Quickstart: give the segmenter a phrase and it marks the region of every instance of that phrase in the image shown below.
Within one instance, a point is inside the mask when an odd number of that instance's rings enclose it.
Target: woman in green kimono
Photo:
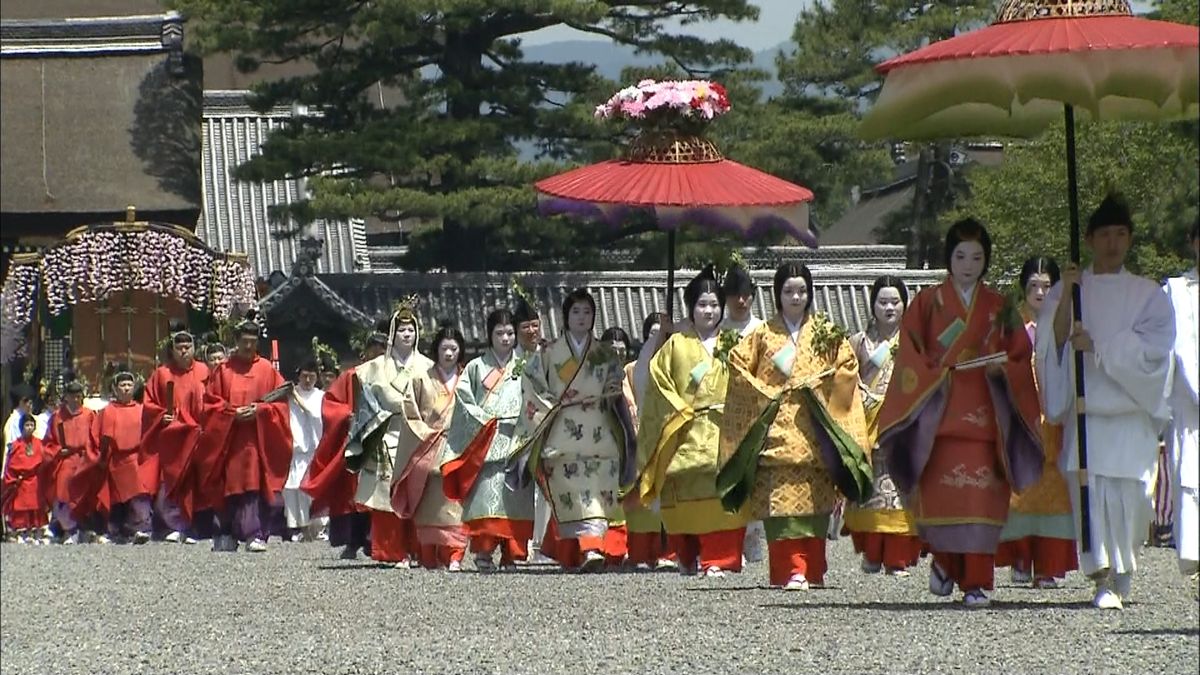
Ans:
[[[598,571],[605,564],[604,539],[610,523],[624,522],[618,494],[623,470],[632,471],[632,458],[626,458],[626,453],[635,450],[634,432],[622,391],[623,366],[611,348],[592,337],[596,302],[584,288],[570,292],[563,303],[563,319],[568,331],[529,359],[523,373],[523,407],[518,427],[524,441],[510,460],[508,482],[514,488],[522,487],[534,476],[547,495],[560,540],[577,540],[581,556],[580,571]]]
[[[494,552],[500,547],[500,569],[514,568],[516,560],[526,560],[528,542],[533,537],[534,498],[532,485],[516,491],[506,489],[504,465],[512,450],[516,424],[522,405],[521,377],[514,354],[516,339],[513,314],[506,309],[496,309],[485,320],[490,342],[487,352],[468,363],[458,383],[453,420],[449,434],[449,446],[463,450],[456,459],[442,466],[447,495],[463,501],[463,520],[478,571],[485,572],[495,571]]]
[[[641,407],[638,443],[638,479],[634,487],[639,504],[646,506],[659,499],[662,519],[677,554],[680,567],[685,573],[700,571],[705,577],[722,577],[726,571],[740,572],[747,514],[744,509],[732,514],[724,512],[716,489],[719,437],[728,377],[727,352],[738,339],[737,331],[720,332],[719,327],[724,311],[725,295],[709,266],[689,283],[683,293],[691,325],[670,337],[650,362],[650,378]]]

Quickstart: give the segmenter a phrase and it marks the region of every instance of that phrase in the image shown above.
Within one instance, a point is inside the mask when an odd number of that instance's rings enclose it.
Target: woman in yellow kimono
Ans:
[[[639,571],[662,570],[674,570],[678,568],[676,556],[669,543],[664,541],[664,532],[658,504],[642,507],[635,498],[624,502],[628,535],[627,543],[628,555],[627,562]],[[648,383],[651,360],[664,343],[666,334],[663,327],[667,320],[666,313],[654,312],[645,317],[642,328],[642,347],[636,360],[625,366],[625,394],[630,403],[630,412],[636,426]]]
[[[850,465],[842,463],[843,452],[855,454],[854,470],[861,486],[867,432],[858,387],[858,364],[844,335],[823,316],[812,314],[812,275],[806,266],[787,262],[778,268],[772,281],[776,315],[742,339],[730,353],[728,394],[721,424],[719,489],[727,511],[748,499],[752,517],[763,521],[767,537],[771,585],[790,590],[807,590],[811,584],[822,585],[827,567],[825,549],[829,522]]]
[[[1040,412],[1031,363],[1032,348],[1015,307],[982,283],[991,255],[991,239],[979,222],[969,219],[954,224],[946,234],[945,260],[949,273],[945,282],[921,291],[903,316],[897,363],[879,417],[879,451],[888,454],[891,474],[917,524],[918,534],[934,554],[929,587],[936,596],[950,595],[956,582],[963,593],[963,605],[974,608],[991,604],[986,592],[993,587],[995,550],[1007,517],[1011,490],[1025,490],[1040,477],[1043,459],[1040,432]]]
[[[915,565],[920,556],[921,544],[910,515],[904,510],[899,493],[889,473],[887,457],[877,450],[872,455],[873,495],[866,503],[847,506],[844,526],[850,531],[855,550],[862,555],[862,570],[870,575],[885,570],[889,576],[908,576],[907,568]],[[867,329],[851,337],[850,342],[859,365],[860,384],[870,443],[874,444],[877,438],[878,416],[894,368],[894,355],[898,347],[900,322],[908,302],[908,292],[902,280],[889,274],[874,280],[869,297],[872,318]]]
[[[420,332],[415,297],[403,300],[391,317],[386,352],[355,368],[355,376],[360,388],[354,395],[355,415],[346,452],[347,468],[358,473],[355,502],[368,508],[370,515],[371,558],[392,564],[405,570],[420,553],[412,521],[399,518],[393,511],[390,499],[390,489],[396,468],[405,466],[407,455],[397,457],[398,440],[405,423],[405,402],[411,378],[432,368],[435,363],[417,351]]]
[[[566,332],[528,360],[523,373],[523,408],[518,431],[525,438],[509,462],[508,484],[518,490],[534,477],[539,482],[552,509],[558,540],[576,540],[580,554],[579,571],[596,572],[605,565],[604,544],[610,523],[621,524],[624,518],[618,496],[623,477],[632,483],[633,460],[626,454],[636,451],[633,426],[622,391],[623,366],[610,347],[592,337],[596,302],[586,290],[578,289],[568,294],[562,307]]]
[[[638,442],[638,479],[634,486],[636,498],[644,508],[659,500],[661,516],[684,573],[700,572],[707,577],[722,577],[726,571],[742,571],[742,547],[747,519],[745,509],[731,514],[724,513],[716,488],[719,437],[728,377],[727,354],[739,337],[736,331],[721,332],[719,327],[724,311],[725,295],[709,267],[689,283],[683,293],[691,326],[671,336],[650,362],[649,382],[641,408]]]
[[[465,342],[460,330],[444,325],[435,335],[432,343],[437,360],[435,365],[410,381],[404,409],[404,427],[399,439],[397,455],[409,457],[405,464],[398,464],[391,488],[391,505],[399,517],[412,519],[420,546],[420,564],[427,569],[446,568],[453,573],[461,570],[467,539],[462,523],[462,504],[447,498],[442,483],[441,465],[457,456],[457,451],[446,443],[455,404],[456,391],[465,355]]]
[[[1065,577],[1068,571],[1079,569],[1070,498],[1067,482],[1058,464],[1062,443],[1062,426],[1043,420],[1041,425],[1045,455],[1041,479],[1025,492],[1011,496],[1009,517],[1000,536],[1001,542],[996,553],[996,567],[1011,567],[1011,580],[1019,585],[1033,583],[1034,588],[1049,589],[1058,587],[1056,579]],[[1026,260],[1018,279],[1025,298],[1020,311],[1027,334],[1034,340],[1037,319],[1047,292],[1059,281],[1060,273],[1056,263],[1052,258],[1037,257]]]

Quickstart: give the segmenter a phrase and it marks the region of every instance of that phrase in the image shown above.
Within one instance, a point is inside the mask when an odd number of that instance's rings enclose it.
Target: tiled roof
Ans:
[[[331,310],[345,322],[349,332],[372,325],[372,319],[346,301],[315,275],[313,264],[314,259],[320,259],[323,246],[320,241],[309,238],[299,240],[300,250],[291,274],[284,283],[274,289],[259,301],[258,309],[270,319],[272,315],[300,309],[311,311],[313,307],[293,307],[296,303],[305,304],[306,300],[298,293],[302,289],[306,289],[321,303]]]
[[[6,19],[0,23],[0,53],[4,56],[91,55],[181,51],[184,19],[177,11],[164,14],[125,16],[72,18]]]
[[[511,282],[514,276],[538,301],[542,314],[543,330],[547,337],[556,337],[562,329],[561,304],[566,294],[575,287],[587,287],[597,300],[597,330],[618,325],[639,339],[642,321],[647,313],[665,310],[666,272],[594,272],[586,273],[530,273],[526,274],[464,273],[322,274],[324,285],[368,316],[383,317],[398,299],[415,293],[419,299],[419,310],[426,330],[445,319],[461,328],[469,342],[482,343],[485,337],[485,316],[492,308],[509,305]],[[888,273],[905,279],[911,293],[944,279],[944,270],[926,270],[813,267],[816,307],[851,332],[862,330],[869,316],[868,299],[870,285],[876,277]],[[755,270],[752,275],[757,285],[753,309],[756,316],[767,318],[774,314],[771,292],[772,270]],[[682,317],[683,287],[696,272],[683,270],[676,274],[675,317]]]
[[[198,236],[215,249],[246,253],[257,275],[264,278],[277,270],[288,275],[300,249],[299,237],[282,238],[275,234],[280,228],[270,222],[268,211],[271,206],[293,203],[304,198],[304,188],[301,180],[287,180],[264,183],[237,181],[232,170],[255,154],[270,132],[281,127],[292,111],[283,107],[266,113],[253,112],[245,103],[245,91],[206,91],[204,95],[203,148],[203,211],[197,229]],[[347,222],[316,221],[316,235],[325,241],[324,251],[317,265],[320,273],[345,273],[370,270],[366,250],[365,224],[360,219]]]
[[[182,52],[184,23],[180,14],[168,14],[113,18],[0,20],[0,97],[4,102],[0,123],[0,210],[13,219],[4,222],[7,235],[18,233],[55,236],[88,221],[121,219],[127,205],[134,205],[140,214],[191,228],[200,209],[200,122],[201,60]]]

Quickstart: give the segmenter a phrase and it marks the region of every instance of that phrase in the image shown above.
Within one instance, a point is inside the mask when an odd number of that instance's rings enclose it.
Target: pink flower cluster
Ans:
[[[646,79],[633,86],[624,88],[617,92],[605,103],[597,106],[594,113],[596,117],[608,119],[613,117],[641,120],[660,111],[690,119],[711,120],[729,111],[730,105],[726,90],[720,84],[704,80],[658,81]]]

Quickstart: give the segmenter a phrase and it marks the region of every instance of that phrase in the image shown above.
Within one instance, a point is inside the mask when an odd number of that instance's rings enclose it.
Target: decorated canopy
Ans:
[[[119,292],[142,291],[180,302],[219,321],[228,317],[236,308],[248,308],[256,302],[257,289],[245,256],[226,254],[211,249],[185,229],[173,225],[144,222],[126,222],[83,226],[69,233],[65,239],[41,253],[15,255],[3,288],[2,343],[0,347],[0,363],[24,354],[30,327],[42,307],[51,317],[63,314],[70,305],[102,301]]]
[[[1032,136],[1063,117],[1063,104],[1071,105],[1080,118],[1094,120],[1166,120],[1200,115],[1200,27],[1134,17],[1126,0],[1006,0],[991,26],[935,43],[884,62],[877,69],[886,78],[878,99],[863,121],[860,133],[869,138],[898,137],[913,139],[978,135]]]

